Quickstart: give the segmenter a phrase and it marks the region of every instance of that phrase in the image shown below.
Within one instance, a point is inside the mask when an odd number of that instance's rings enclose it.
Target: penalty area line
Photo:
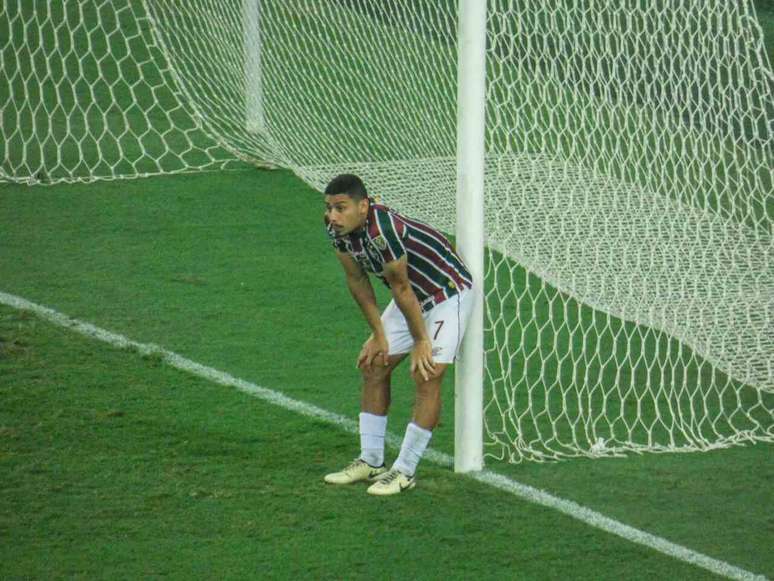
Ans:
[[[90,338],[99,340],[117,348],[135,350],[141,354],[158,356],[167,364],[180,370],[228,387],[232,387],[285,409],[332,424],[355,435],[360,431],[357,421],[306,402],[296,400],[276,391],[233,376],[225,372],[198,363],[152,343],[141,343],[83,321],[71,318],[59,312],[17,296],[0,291],[0,303],[19,310],[30,311],[42,319]],[[523,500],[555,510],[595,528],[605,531],[639,545],[645,546],[671,557],[728,578],[740,580],[766,580],[765,576],[759,575],[705,555],[652,534],[640,530],[605,516],[598,512],[489,470],[462,475],[511,494]],[[453,466],[453,458],[447,454],[429,448],[425,454],[424,459],[445,466]],[[386,442],[393,448],[400,448],[401,440],[397,435],[387,433]]]

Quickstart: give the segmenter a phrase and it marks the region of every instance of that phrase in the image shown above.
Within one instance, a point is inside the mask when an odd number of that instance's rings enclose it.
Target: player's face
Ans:
[[[325,197],[326,216],[333,229],[337,236],[344,236],[362,227],[365,223],[368,210],[368,201],[364,199],[359,201],[354,200],[346,194],[336,194]]]

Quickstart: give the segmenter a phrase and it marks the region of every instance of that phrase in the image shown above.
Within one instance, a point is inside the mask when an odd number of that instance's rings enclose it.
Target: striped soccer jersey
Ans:
[[[360,230],[338,238],[331,225],[326,222],[326,228],[335,250],[349,253],[364,270],[375,275],[389,288],[383,274],[384,264],[399,259],[405,254],[407,259],[409,281],[424,312],[462,290],[472,286],[472,276],[445,236],[429,226],[401,215],[394,210],[371,200],[365,227]]]

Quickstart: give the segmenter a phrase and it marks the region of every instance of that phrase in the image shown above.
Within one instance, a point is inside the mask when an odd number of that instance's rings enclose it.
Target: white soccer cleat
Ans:
[[[404,491],[415,487],[417,479],[413,476],[408,476],[393,467],[388,471],[377,478],[375,483],[369,487],[367,491],[369,494],[382,496],[398,494]]]
[[[345,468],[342,471],[328,474],[324,478],[325,482],[331,484],[349,484],[361,481],[373,481],[379,476],[387,472],[386,466],[375,467],[371,466],[363,460],[358,458]]]

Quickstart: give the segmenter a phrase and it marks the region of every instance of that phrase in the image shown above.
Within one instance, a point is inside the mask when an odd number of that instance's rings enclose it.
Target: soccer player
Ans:
[[[474,301],[472,277],[448,240],[436,230],[422,223],[404,216],[370,198],[361,179],[355,175],[345,174],[334,178],[325,189],[325,222],[327,231],[345,273],[347,285],[372,331],[362,348],[357,361],[363,380],[359,425],[361,452],[358,458],[341,471],[326,475],[324,480],[331,484],[348,484],[360,481],[373,481],[367,492],[377,495],[392,495],[414,487],[416,469],[439,420],[441,405],[441,387],[446,367],[454,361]],[[408,356],[416,391],[412,420],[407,427],[398,458],[388,471],[384,462],[384,444],[391,393],[391,373]],[[376,276],[391,290],[392,300],[380,316],[368,274]]]

